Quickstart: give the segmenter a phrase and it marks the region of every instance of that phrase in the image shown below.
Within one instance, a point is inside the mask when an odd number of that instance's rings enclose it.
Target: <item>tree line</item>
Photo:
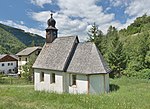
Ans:
[[[123,75],[130,77],[145,78],[150,79],[150,16],[147,16],[145,13],[142,17],[138,17],[132,24],[125,29],[117,30],[115,27],[111,26],[108,29],[106,34],[103,34],[103,33],[98,27],[95,22],[93,25],[90,29],[88,33],[89,37],[88,41],[94,42],[102,54],[112,70],[112,72],[110,75],[110,77],[120,77]]]

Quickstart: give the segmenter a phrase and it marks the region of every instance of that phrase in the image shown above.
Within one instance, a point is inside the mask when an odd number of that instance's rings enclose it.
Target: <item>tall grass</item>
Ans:
[[[33,82],[31,81],[29,81],[23,78],[19,78],[9,77],[2,77],[0,78],[0,82],[1,86],[3,83],[4,85],[9,84],[7,85],[12,84],[19,84],[24,85],[29,84],[33,84]]]
[[[150,109],[150,82],[149,80],[145,80],[129,78],[121,78],[119,79],[115,79],[110,81],[111,85],[111,92],[109,93],[98,95],[88,95],[80,94],[76,95],[70,94],[65,94],[67,93],[61,94],[44,92],[34,91],[33,86],[34,85],[0,85],[0,109]]]

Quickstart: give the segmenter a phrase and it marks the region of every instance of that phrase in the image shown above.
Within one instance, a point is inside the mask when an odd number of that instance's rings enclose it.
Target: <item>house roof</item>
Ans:
[[[13,55],[11,54],[10,56],[18,60],[18,56],[17,55]]]
[[[0,62],[15,61],[18,61],[17,56],[15,55],[3,54],[1,55],[0,56]]]
[[[76,73],[85,74],[94,74],[105,73],[109,73],[110,71],[110,70],[103,58],[101,54],[97,48],[94,43],[88,42],[84,43],[80,43],[78,42],[78,38],[74,36],[69,36],[71,37],[59,37],[55,39],[52,43],[46,43],[42,49],[41,53],[40,53],[35,62],[33,66],[33,68],[46,69],[63,71],[64,72]]]
[[[61,37],[57,38],[51,43],[46,43],[42,49],[41,52],[37,58],[33,66],[33,68],[37,68],[48,69],[55,70],[64,71],[64,69],[67,63],[75,43],[77,41],[77,37],[73,36],[69,36],[71,37]]]
[[[29,55],[38,49],[42,49],[42,47],[27,47],[27,48],[23,50],[16,54],[18,56],[28,56]]]
[[[1,59],[7,55],[8,54],[1,54],[0,56],[0,60]]]
[[[110,72],[110,70],[103,58],[101,54],[97,48],[94,43],[90,42],[85,42],[87,43],[79,43],[77,47],[70,63],[68,67],[67,72],[79,73],[88,74],[106,73]]]

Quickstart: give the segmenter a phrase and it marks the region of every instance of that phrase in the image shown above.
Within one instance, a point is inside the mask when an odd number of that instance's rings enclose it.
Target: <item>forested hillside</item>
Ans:
[[[0,29],[0,54],[13,53],[13,54],[26,47],[26,45],[21,42],[11,34],[3,29],[1,27]]]
[[[98,29],[98,28],[95,23],[89,31],[89,41],[91,41],[95,42],[97,46],[105,58],[112,70],[112,72],[111,76],[114,77],[119,77],[123,75],[130,76],[132,76],[140,78],[150,78],[150,16],[144,15],[143,16],[136,19],[131,25],[126,28],[128,29],[123,29],[119,31],[114,27],[110,26],[108,30],[106,35],[103,34],[102,31]]]
[[[1,24],[0,25],[0,54],[9,53],[13,53],[13,54],[18,52],[28,46],[42,46],[45,42],[45,38],[42,37],[38,35],[30,33],[24,32],[24,30],[19,29],[8,26]]]

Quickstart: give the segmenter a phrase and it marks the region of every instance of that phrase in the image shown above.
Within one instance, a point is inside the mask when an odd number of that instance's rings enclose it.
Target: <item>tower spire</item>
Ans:
[[[46,42],[48,43],[52,43],[55,38],[57,38],[57,32],[58,30],[55,26],[56,22],[53,18],[53,14],[51,11],[50,17],[51,15],[50,20],[49,18],[47,22],[48,26],[46,29]]]
[[[51,19],[53,17],[53,13],[51,12],[50,16],[51,14]]]

